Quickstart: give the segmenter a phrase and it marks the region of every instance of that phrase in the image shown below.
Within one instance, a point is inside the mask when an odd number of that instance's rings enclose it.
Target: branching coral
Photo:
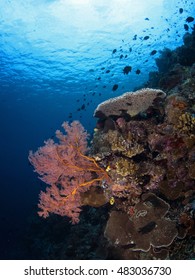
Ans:
[[[175,127],[177,128],[175,129],[178,129],[181,134],[185,134],[190,136],[191,135],[195,134],[195,117],[191,114],[187,112],[184,113],[179,117],[178,122]]]
[[[110,139],[111,147],[112,152],[116,153],[120,153],[125,156],[129,158],[131,158],[135,156],[136,155],[141,154],[144,150],[144,149],[143,145],[140,144],[135,141],[131,132],[127,132],[126,134],[122,134],[115,130],[113,131],[110,130],[108,133],[108,139]]]
[[[138,170],[138,166],[132,161],[129,160],[125,158],[120,158],[116,163],[116,173],[119,174],[124,177],[125,176],[131,176],[135,175],[136,171]]]

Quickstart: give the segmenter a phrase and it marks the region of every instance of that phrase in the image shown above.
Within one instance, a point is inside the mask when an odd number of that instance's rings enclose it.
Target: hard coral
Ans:
[[[166,247],[170,245],[178,234],[175,222],[165,217],[165,216],[169,209],[169,205],[164,201],[151,193],[149,193],[142,196],[142,201],[136,204],[134,216],[130,218],[127,214],[120,212],[112,211],[105,230],[105,236],[109,241],[112,245],[130,249],[131,250],[136,251],[140,250],[145,252],[150,250],[151,246],[157,248]]]
[[[178,119],[185,111],[188,107],[188,105],[186,99],[179,95],[173,94],[169,96],[168,96],[166,100],[166,115],[167,121],[171,124],[176,124],[178,123]]]
[[[141,176],[138,177],[139,179],[138,183],[139,182],[142,186],[143,184],[144,189],[150,190],[154,190],[158,188],[160,184],[160,183],[164,178],[166,173],[165,168],[160,165],[156,164],[153,163],[148,161],[149,162],[144,162],[139,164],[139,168],[138,172]]]
[[[148,108],[154,105],[155,101],[159,101],[164,99],[166,95],[162,90],[158,90],[149,88],[145,88],[134,92],[128,92],[120,96],[113,98],[107,100],[102,103],[99,104],[94,113],[94,116],[100,118],[105,118],[111,116],[121,116],[125,113],[131,116],[135,116],[142,112],[146,111]]]
[[[195,134],[195,117],[191,114],[187,112],[183,113],[179,118],[178,123],[175,127],[177,128],[175,129],[178,129],[181,134],[191,135]]]
[[[116,163],[116,173],[119,174],[124,177],[127,176],[131,176],[135,175],[136,171],[138,170],[138,166],[134,162],[129,160],[125,158],[120,158]]]
[[[102,188],[101,187],[93,186],[87,191],[82,193],[81,194],[81,201],[82,205],[86,205],[94,207],[99,207],[107,203],[109,200],[106,194]]]
[[[115,130],[116,131],[109,131],[108,134],[108,139],[110,139],[111,149],[114,153],[120,153],[129,158],[131,158],[136,155],[140,154],[144,151],[144,147],[136,141],[135,141],[131,132],[127,132],[126,134],[122,134],[119,132]]]

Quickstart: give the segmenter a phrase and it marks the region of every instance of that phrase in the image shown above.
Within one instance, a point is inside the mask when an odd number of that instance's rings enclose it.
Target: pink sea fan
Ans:
[[[84,154],[87,150],[87,142],[88,134],[85,130],[84,128],[79,121],[73,121],[71,125],[70,126],[68,122],[64,122],[62,125],[67,134],[65,136],[61,131],[57,130],[56,132],[56,136],[59,140],[61,145],[75,145],[78,149],[79,147],[80,152]]]
[[[56,182],[62,173],[63,173],[64,167],[59,160],[58,154],[57,151],[58,145],[54,143],[54,141],[50,139],[44,142],[45,145],[42,147],[40,147],[34,154],[31,150],[28,158],[30,162],[34,167],[34,171],[38,173],[40,176],[39,178],[43,181],[48,184],[52,184]]]
[[[79,152],[84,154],[87,150],[87,137],[88,135],[81,124],[78,121],[74,121],[70,126],[66,121],[62,125],[67,134],[65,135],[59,130],[56,131],[56,136],[59,140],[59,144],[55,143],[52,139],[45,141],[45,146],[41,147],[34,153],[31,150],[28,157],[30,162],[34,167],[36,172],[40,175],[40,179],[46,183],[51,185],[57,182],[59,178],[62,174],[66,174],[70,176],[70,172],[76,173],[74,172],[73,167],[78,159],[77,166],[84,160],[80,157]]]
[[[71,218],[73,223],[77,223],[79,220],[79,216],[81,209],[81,204],[80,193],[87,191],[91,186],[109,178],[108,177],[107,173],[96,163],[94,159],[84,154],[87,152],[87,139],[88,135],[81,124],[76,120],[69,125],[66,121],[62,125],[66,133],[65,136],[61,131],[57,130],[56,135],[60,143],[56,143],[50,139],[44,142],[45,146],[41,147],[34,153],[30,151],[29,156],[29,160],[34,167],[36,172],[40,175],[40,179],[49,185],[45,192],[40,192],[40,201],[38,205],[41,210],[38,214],[44,217],[48,217],[51,212],[63,216],[67,216]]]

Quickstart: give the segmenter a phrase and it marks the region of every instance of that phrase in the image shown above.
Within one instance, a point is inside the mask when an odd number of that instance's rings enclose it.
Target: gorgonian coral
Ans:
[[[88,190],[90,187],[103,181],[110,180],[105,170],[100,167],[93,158],[86,155],[85,154],[87,150],[87,134],[82,125],[78,121],[74,121],[70,126],[66,121],[62,126],[66,132],[66,135],[59,131],[56,132],[56,136],[60,143],[56,143],[50,139],[46,141],[44,146],[39,148],[34,154],[31,150],[29,157],[31,164],[35,167],[35,171],[40,175],[40,179],[51,186],[46,189],[46,192],[41,191],[39,207],[42,210],[38,212],[40,216],[47,217],[51,213],[67,216],[71,218],[73,223],[77,223],[79,220],[79,214],[82,206],[80,194]]]

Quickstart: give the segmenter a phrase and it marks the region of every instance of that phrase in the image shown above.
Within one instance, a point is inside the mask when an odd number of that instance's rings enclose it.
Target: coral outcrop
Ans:
[[[118,102],[118,105],[110,99],[99,105],[94,114],[100,117],[102,126],[97,128],[91,143],[91,155],[103,166],[109,166],[107,172],[113,184],[105,186],[104,192],[113,197],[115,202],[112,207],[105,231],[105,236],[109,242],[109,246],[124,258],[160,258],[161,253],[166,258],[171,258],[177,251],[172,247],[177,246],[178,239],[184,241],[186,236],[194,234],[194,223],[190,223],[194,213],[192,205],[186,197],[193,190],[195,185],[194,174],[195,156],[194,152],[195,138],[193,105],[189,102],[188,98],[177,93],[172,93],[167,96],[161,94],[160,102],[154,102],[155,106],[143,106],[143,110],[139,109],[136,103],[131,102],[131,107],[125,109],[125,114],[121,115],[122,110],[118,110],[123,103]],[[127,95],[123,95],[116,100],[125,99]],[[107,127],[107,120],[113,125]],[[189,220],[190,227],[184,217]],[[100,111],[104,114],[95,114]],[[137,113],[131,114],[130,110]],[[159,254],[155,255],[158,250]]]

